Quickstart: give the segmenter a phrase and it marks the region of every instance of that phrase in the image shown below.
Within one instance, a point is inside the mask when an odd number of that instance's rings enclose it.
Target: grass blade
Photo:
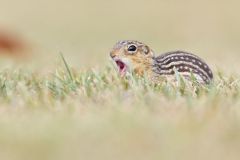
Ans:
[[[71,79],[72,83],[74,81],[71,71],[68,64],[67,63],[62,53],[60,51],[60,55],[63,61],[67,71],[70,79]]]

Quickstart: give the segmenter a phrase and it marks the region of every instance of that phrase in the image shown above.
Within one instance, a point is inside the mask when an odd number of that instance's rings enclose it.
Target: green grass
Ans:
[[[227,77],[220,73],[215,73],[215,80],[210,86],[201,86],[194,83],[192,87],[179,79],[179,85],[168,82],[163,82],[158,85],[150,83],[146,79],[133,76],[126,78],[120,78],[112,66],[107,66],[101,70],[91,69],[84,71],[77,70],[71,67],[61,54],[62,64],[48,74],[27,71],[26,69],[5,69],[0,72],[0,158],[5,160],[30,159],[220,159],[235,159],[239,158],[240,136],[240,79],[236,77]]]
[[[13,0],[0,2],[0,32],[6,30],[17,34],[32,48],[33,56],[24,61],[24,65],[0,57],[0,160],[64,160],[68,159],[95,160],[166,160],[238,160],[240,156],[240,96],[239,55],[240,1],[211,1],[207,0],[195,1],[186,0],[156,1],[124,0],[116,2],[111,0],[72,0],[68,1],[50,0],[35,1],[31,0]],[[199,86],[193,81],[193,87],[179,79],[179,85],[164,82],[157,85],[152,84],[145,79],[131,76],[127,79],[120,79],[115,70],[108,62],[109,52],[115,42],[123,39],[133,39],[141,41],[149,45],[158,55],[167,51],[182,50],[192,52],[205,60],[214,71],[215,79],[211,86]],[[59,52],[63,53],[65,59],[59,56]]]

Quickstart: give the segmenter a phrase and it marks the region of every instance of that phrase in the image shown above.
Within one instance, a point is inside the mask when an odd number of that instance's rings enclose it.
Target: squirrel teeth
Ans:
[[[126,64],[120,60],[117,60],[115,61],[118,67],[119,72],[121,76],[125,76],[127,68]]]

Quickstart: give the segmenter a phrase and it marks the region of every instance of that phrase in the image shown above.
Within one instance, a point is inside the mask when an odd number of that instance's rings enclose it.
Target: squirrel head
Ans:
[[[143,43],[137,41],[125,40],[124,41],[120,41],[116,43],[110,53],[111,58],[114,60],[121,76],[126,76],[124,75],[128,72],[133,72],[138,75],[142,76],[143,75],[145,71],[147,71],[152,68],[154,53],[148,46]]]

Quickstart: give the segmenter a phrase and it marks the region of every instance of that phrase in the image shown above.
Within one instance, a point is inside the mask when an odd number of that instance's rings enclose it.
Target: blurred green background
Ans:
[[[240,66],[237,61],[240,57],[240,47],[239,43],[240,39],[240,13],[239,8],[240,2],[236,0],[215,0],[211,1],[205,0],[198,1],[190,0],[157,0],[131,0],[123,0],[119,1],[109,0],[100,1],[96,0],[40,0],[1,0],[0,11],[0,28],[17,31],[35,46],[35,51],[41,58],[45,58],[44,63],[48,60],[50,65],[57,56],[59,52],[63,53],[71,65],[82,68],[87,67],[102,67],[109,61],[108,52],[116,41],[124,39],[132,39],[142,41],[149,45],[155,52],[160,53],[178,49],[192,52],[200,56],[208,62],[215,71],[219,69],[231,73],[237,73]]]

